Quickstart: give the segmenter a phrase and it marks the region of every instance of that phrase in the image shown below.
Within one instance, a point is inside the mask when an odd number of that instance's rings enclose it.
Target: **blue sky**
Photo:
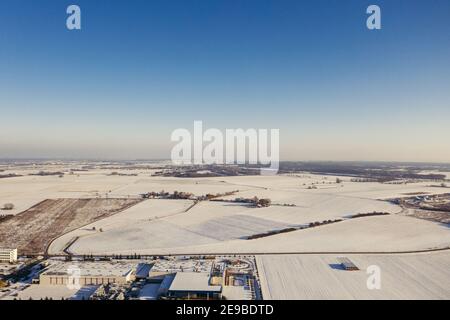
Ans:
[[[98,0],[94,1],[74,0],[0,0],[0,107],[2,122],[0,129],[0,157],[165,158],[170,155],[170,133],[178,127],[192,129],[194,120],[203,120],[205,127],[230,128],[280,128],[281,159],[294,160],[351,160],[450,161],[450,2],[446,0],[426,1],[249,0]],[[69,4],[78,4],[82,11],[82,31],[70,31],[65,28],[66,9]],[[382,9],[382,30],[370,31],[366,28],[366,7],[377,3]]]

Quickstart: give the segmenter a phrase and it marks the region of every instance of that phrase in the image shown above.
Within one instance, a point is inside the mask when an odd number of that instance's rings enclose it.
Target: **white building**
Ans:
[[[168,291],[168,296],[176,298],[199,299],[197,298],[206,299],[221,299],[222,287],[221,285],[210,285],[210,274],[203,272],[177,272],[172,282]]]
[[[0,262],[7,262],[12,263],[17,261],[17,249],[14,249],[0,248]]]
[[[83,286],[109,284],[124,284],[135,280],[135,276],[136,264],[124,262],[73,262],[67,263],[65,262],[51,267],[39,275],[40,285],[79,285]]]

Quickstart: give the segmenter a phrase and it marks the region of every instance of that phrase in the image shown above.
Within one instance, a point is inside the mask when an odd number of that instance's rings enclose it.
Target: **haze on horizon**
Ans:
[[[0,158],[69,158],[130,159],[169,158],[171,149],[170,134],[177,128],[193,129],[194,120],[202,120],[206,128],[280,128],[280,160],[337,160],[450,162],[450,34],[449,29],[450,1],[374,1],[382,8],[382,30],[370,31],[365,27],[367,1],[327,1],[265,0],[257,1],[142,1],[73,1],[82,8],[82,31],[68,31],[65,26],[67,2],[47,0],[40,1],[22,0],[0,2]]]

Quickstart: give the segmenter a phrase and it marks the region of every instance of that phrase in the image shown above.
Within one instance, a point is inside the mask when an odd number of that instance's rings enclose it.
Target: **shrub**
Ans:
[[[4,203],[3,210],[10,210],[14,209],[14,204],[10,203],[6,203],[5,205]]]

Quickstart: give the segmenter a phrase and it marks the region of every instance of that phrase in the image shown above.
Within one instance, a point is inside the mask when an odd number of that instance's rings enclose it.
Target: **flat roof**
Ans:
[[[209,284],[210,274],[203,272],[177,272],[175,277],[168,291],[186,291],[209,292],[221,292],[222,288],[220,285],[216,286],[212,286]]]
[[[210,272],[212,267],[213,260],[200,259],[185,259],[177,258],[179,259],[157,260],[154,264],[151,271],[154,272],[169,272],[173,273],[178,272]]]
[[[252,292],[245,287],[243,286],[224,286],[223,288],[223,292],[222,292],[226,299],[233,300],[251,300],[253,299],[252,294]]]
[[[65,276],[70,274],[74,271],[68,271],[78,268],[80,269],[80,276],[107,277],[115,277],[126,276],[135,269],[136,265],[131,263],[121,262],[77,262],[73,261],[71,262],[66,262],[56,265],[51,266],[48,270],[43,272],[42,275],[55,276]]]

